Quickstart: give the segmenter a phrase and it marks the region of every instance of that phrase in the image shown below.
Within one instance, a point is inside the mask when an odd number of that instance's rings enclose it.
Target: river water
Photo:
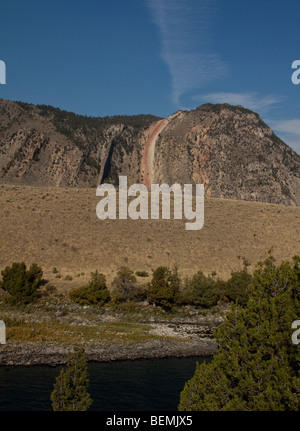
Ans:
[[[186,381],[192,377],[195,371],[196,362],[210,361],[211,357],[194,357],[190,358],[172,358],[149,360],[123,361],[117,361],[109,363],[89,363],[90,382],[89,391],[93,400],[93,404],[90,410],[103,411],[176,411],[179,403],[180,394]],[[61,367],[35,366],[37,367],[0,367],[0,411],[51,411],[50,395],[56,378],[59,374]]]

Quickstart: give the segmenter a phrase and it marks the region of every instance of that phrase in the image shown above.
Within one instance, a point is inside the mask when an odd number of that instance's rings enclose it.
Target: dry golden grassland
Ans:
[[[1,242],[0,269],[17,261],[25,261],[28,265],[35,262],[44,269],[44,277],[60,289],[66,289],[81,285],[90,278],[90,272],[97,269],[105,274],[110,283],[121,265],[125,265],[136,271],[146,270],[151,275],[151,270],[161,265],[172,266],[178,264],[180,274],[184,276],[200,270],[207,274],[216,271],[218,277],[225,279],[229,277],[232,270],[242,269],[244,255],[251,264],[251,270],[257,261],[265,258],[268,249],[274,245],[274,255],[278,262],[300,253],[300,208],[233,200],[209,199],[205,200],[205,220],[203,229],[199,231],[185,231],[185,220],[99,220],[96,215],[96,206],[100,199],[93,189],[31,187],[0,185]],[[54,266],[58,272],[53,271]]]

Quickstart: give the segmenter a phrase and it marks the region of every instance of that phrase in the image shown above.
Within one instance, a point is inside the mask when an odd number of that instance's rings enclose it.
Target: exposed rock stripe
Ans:
[[[153,165],[155,146],[156,141],[159,135],[168,123],[168,117],[167,119],[163,119],[151,125],[147,132],[146,142],[143,155],[141,162],[141,178],[144,185],[148,188],[150,187],[152,182],[153,176]]]
[[[154,177],[154,161],[155,145],[160,134],[168,124],[172,120],[182,114],[180,110],[174,114],[164,119],[158,121],[152,124],[149,128],[146,133],[146,141],[143,156],[141,162],[141,179],[143,184],[149,189]]]

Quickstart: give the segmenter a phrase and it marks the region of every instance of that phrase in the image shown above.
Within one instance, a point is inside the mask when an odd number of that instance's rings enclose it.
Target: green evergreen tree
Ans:
[[[249,288],[252,280],[252,276],[248,273],[246,265],[242,271],[232,272],[229,280],[225,284],[225,295],[230,301],[237,302],[241,305],[245,305],[249,298]]]
[[[291,343],[291,323],[299,318],[300,304],[300,282],[299,257],[294,257],[294,263],[284,262],[277,267],[274,262],[274,258],[270,256],[265,262],[260,262],[253,276],[253,281],[250,287],[249,299],[245,307],[235,303],[224,321],[219,327],[216,334],[218,350],[211,363],[197,364],[195,375],[186,384],[181,394],[179,410],[198,411],[242,410],[263,411],[300,410],[300,362],[299,347]]]
[[[9,298],[11,302],[19,304],[27,304],[36,300],[41,294],[37,291],[42,283],[42,278],[43,272],[41,268],[37,266],[34,262],[27,271],[25,262],[14,262],[11,267],[7,266],[4,270],[1,271],[2,279],[0,283],[0,288],[7,292],[10,296]]]
[[[132,300],[135,296],[136,286],[137,281],[133,271],[129,268],[125,266],[121,266],[117,273],[117,275],[114,279],[112,283],[113,293],[112,291],[113,300],[116,302],[124,302]]]
[[[91,398],[87,390],[88,390],[89,381],[88,368],[83,348],[75,347],[73,352],[68,355],[67,367],[61,370],[60,374],[56,379],[53,391],[51,395],[52,407],[54,411],[86,411],[91,406],[92,402]]]
[[[106,283],[106,279],[104,275],[100,273],[96,270],[96,271],[91,273],[91,279],[88,284],[71,290],[69,293],[70,299],[82,305],[97,305],[102,306],[107,303],[110,299],[110,295]]]
[[[173,270],[171,270],[167,267],[162,266],[155,269],[151,282],[149,286],[148,297],[149,302],[162,307],[167,310],[171,310],[178,302],[179,298],[180,286],[181,281],[179,276],[177,267],[175,266]]]
[[[183,293],[183,300],[185,303],[194,305],[198,307],[205,308],[210,308],[216,305],[219,299],[219,293],[217,288],[217,284],[213,278],[209,276],[207,278],[202,271],[199,271],[190,278],[186,278],[185,283],[185,289]]]

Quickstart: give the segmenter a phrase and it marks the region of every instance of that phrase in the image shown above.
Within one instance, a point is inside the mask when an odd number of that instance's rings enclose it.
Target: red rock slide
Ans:
[[[146,141],[142,158],[141,163],[141,179],[143,184],[148,188],[150,188],[152,182],[153,176],[153,164],[154,158],[155,144],[159,134],[160,134],[169,121],[169,118],[163,119],[151,125],[146,133]]]

